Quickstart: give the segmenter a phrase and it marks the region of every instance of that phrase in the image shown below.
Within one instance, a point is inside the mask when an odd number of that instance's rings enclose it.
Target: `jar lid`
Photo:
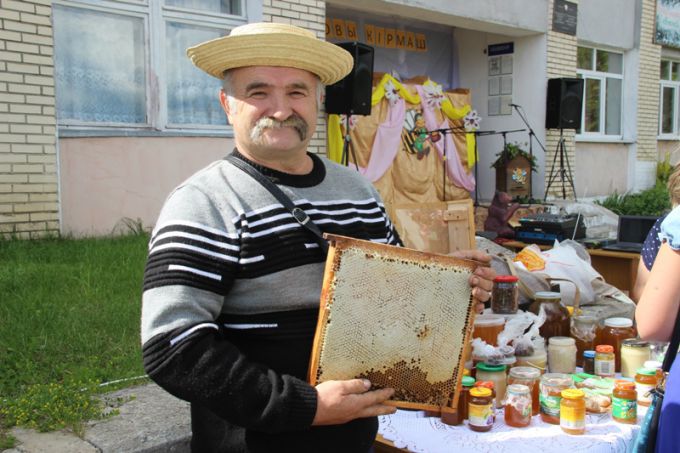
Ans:
[[[487,388],[483,387],[475,387],[470,390],[470,395],[474,397],[490,397],[492,394],[491,390]]]
[[[488,315],[482,315],[475,317],[474,325],[479,326],[491,326],[504,325],[506,320],[502,316]]]
[[[662,368],[662,363],[659,361],[652,360],[648,360],[643,363],[643,367],[645,368],[658,369]]]
[[[638,374],[650,376],[654,376],[656,373],[656,369],[651,368],[647,368],[643,367],[644,368],[638,368],[636,372]]]
[[[597,323],[598,319],[597,317],[589,315],[578,315],[573,317],[573,320],[576,322],[589,323],[593,323],[591,324]]]
[[[614,350],[613,346],[609,345],[598,345],[595,350],[599,353],[612,353],[615,351]]]
[[[595,356],[596,351],[591,350],[587,350],[583,352],[583,357],[586,358],[594,358]]]
[[[511,283],[518,282],[519,278],[513,275],[497,275],[493,280],[494,282],[505,283]]]
[[[624,380],[615,380],[615,387],[618,387],[624,390],[628,390],[635,389],[635,382]]]
[[[580,389],[566,389],[561,391],[561,395],[563,398],[572,399],[577,399],[585,397],[585,393]]]
[[[508,386],[507,385],[506,392],[516,394],[528,394],[530,390],[528,386],[523,384],[512,384]]]
[[[462,379],[462,385],[466,387],[471,387],[475,384],[476,380],[474,377],[470,376],[464,376]]]
[[[554,336],[549,338],[549,345],[558,346],[568,346],[575,345],[575,339],[570,337],[556,336]]]
[[[518,367],[514,367],[509,369],[509,375],[515,378],[532,379],[538,378],[540,375],[540,371],[536,368],[530,367],[520,366]]]
[[[556,292],[548,291],[539,291],[534,294],[534,299],[560,299],[560,293]]]
[[[624,346],[638,348],[648,347],[649,345],[648,341],[641,340],[637,338],[627,338],[629,339],[624,339],[622,342],[622,346]]]
[[[608,318],[604,320],[604,325],[608,327],[618,327],[625,328],[633,326],[633,322],[630,318],[616,317]]]
[[[482,387],[490,389],[494,389],[495,387],[495,385],[493,381],[477,381],[474,383],[474,387]]]
[[[484,362],[477,364],[477,370],[479,371],[494,372],[504,372],[506,368],[505,364],[492,364]]]

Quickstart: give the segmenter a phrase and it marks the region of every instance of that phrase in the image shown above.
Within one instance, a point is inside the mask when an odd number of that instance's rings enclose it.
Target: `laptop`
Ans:
[[[623,215],[619,217],[618,226],[617,241],[611,244],[606,245],[601,249],[605,250],[627,252],[640,253],[644,242],[649,232],[659,217],[653,216],[643,216]]]

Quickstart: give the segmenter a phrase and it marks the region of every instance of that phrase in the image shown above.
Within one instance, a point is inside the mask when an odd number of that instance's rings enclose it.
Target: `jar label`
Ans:
[[[468,417],[468,424],[476,426],[489,426],[493,425],[494,419],[493,413],[492,409],[491,404],[479,405],[473,404],[469,404]]]
[[[569,429],[580,429],[585,427],[585,407],[578,407],[562,406],[560,413],[560,426]]]
[[[638,397],[639,402],[651,403],[652,399],[652,394],[646,395],[656,386],[647,384],[636,383],[636,389]]]
[[[612,399],[612,417],[622,420],[637,420],[637,401],[635,400],[624,399],[613,396]]]
[[[596,358],[594,365],[594,374],[598,376],[606,376],[610,377],[615,375],[615,360],[599,360]]]
[[[539,398],[540,404],[540,412],[546,415],[555,417],[559,417],[560,411],[561,396],[544,396],[542,393]]]

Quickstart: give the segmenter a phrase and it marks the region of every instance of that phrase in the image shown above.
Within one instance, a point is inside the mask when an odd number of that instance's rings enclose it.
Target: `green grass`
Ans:
[[[44,430],[66,427],[77,430],[79,420],[91,418],[94,413],[88,402],[92,394],[98,391],[98,383],[144,375],[141,360],[139,329],[141,290],[144,263],[146,259],[148,236],[138,232],[130,235],[110,238],[19,240],[0,240],[0,426],[22,425]],[[0,445],[4,438],[0,432]]]

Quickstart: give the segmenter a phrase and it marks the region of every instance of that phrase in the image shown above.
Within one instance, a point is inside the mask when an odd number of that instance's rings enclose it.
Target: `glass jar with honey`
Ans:
[[[583,352],[587,350],[594,350],[598,324],[598,320],[595,316],[580,315],[572,317],[571,333],[571,337],[574,338],[577,350],[577,366],[583,367]]]
[[[651,353],[651,349],[649,343],[635,338],[630,338],[622,341],[621,350],[621,376],[629,378],[634,378],[638,369],[643,367],[644,363],[650,359]]]
[[[604,321],[604,325],[597,334],[597,344],[610,345],[614,347],[615,365],[615,372],[621,372],[621,348],[623,340],[636,337],[636,331],[633,326],[633,322],[631,319],[619,317],[612,318],[608,318]]]
[[[536,292],[534,296],[534,301],[528,309],[538,316],[542,310],[545,314],[545,323],[539,327],[540,336],[547,341],[554,336],[561,336],[566,337],[570,336],[571,322],[567,308],[561,302],[560,293],[547,291]]]
[[[479,363],[477,366],[477,380],[482,381],[490,381],[494,383],[494,385],[496,396],[496,402],[495,407],[499,408],[505,395],[507,378],[505,365],[495,365],[487,363]]]
[[[539,388],[541,373],[537,368],[527,367],[514,367],[510,369],[507,381],[508,386],[515,384],[519,384],[526,385],[530,390],[532,401],[532,415],[538,415],[540,406],[539,392]]]
[[[505,318],[501,316],[491,315],[480,315],[475,318],[473,326],[473,338],[479,338],[488,344],[494,346],[498,346],[497,339],[499,334],[503,331],[505,323]]]
[[[639,406],[649,406],[652,400],[652,396],[649,392],[657,387],[657,381],[658,383],[656,369],[646,368],[641,368],[637,370],[635,378],[635,384],[637,395],[637,401]]]
[[[502,314],[515,314],[518,310],[519,293],[518,284],[518,277],[511,275],[499,275],[494,278],[491,297],[491,308],[493,313]]]
[[[637,398],[636,385],[634,382],[622,380],[616,380],[612,396],[612,418],[616,421],[622,423],[634,424],[637,423]]]
[[[601,377],[611,377],[615,376],[615,358],[613,345],[598,345],[595,350],[596,352],[594,362],[594,374]]]
[[[468,416],[469,391],[473,386],[475,382],[475,378],[468,376],[464,376],[462,379],[462,386],[459,394],[458,403],[455,410],[447,407],[441,409],[441,419],[442,423],[453,426],[462,424],[464,420],[466,420]]]
[[[578,435],[585,433],[585,417],[586,413],[585,400],[585,393],[579,389],[566,389],[561,392],[560,411],[560,425],[563,431],[569,434]]]
[[[540,390],[539,394],[541,419],[545,422],[552,424],[560,424],[560,403],[562,398],[561,391],[573,387],[573,380],[571,376],[567,374],[557,373],[547,373],[542,376],[540,384]]]
[[[470,391],[470,399],[468,405],[468,425],[470,429],[476,432],[486,432],[492,429],[494,421],[494,417],[492,405],[492,394],[490,389],[482,387],[473,387]]]
[[[575,371],[576,363],[576,354],[577,350],[575,344],[575,340],[570,337],[553,336],[549,339],[548,354],[548,364],[550,372],[557,373],[572,373]]]
[[[504,415],[505,422],[508,426],[517,427],[525,427],[529,425],[531,421],[532,411],[532,400],[529,387],[521,384],[512,384],[507,387],[506,392]]]
[[[547,353],[545,348],[535,348],[532,355],[526,356],[517,355],[516,358],[515,367],[529,367],[536,368],[540,373],[544,373],[546,371],[547,363]]]

